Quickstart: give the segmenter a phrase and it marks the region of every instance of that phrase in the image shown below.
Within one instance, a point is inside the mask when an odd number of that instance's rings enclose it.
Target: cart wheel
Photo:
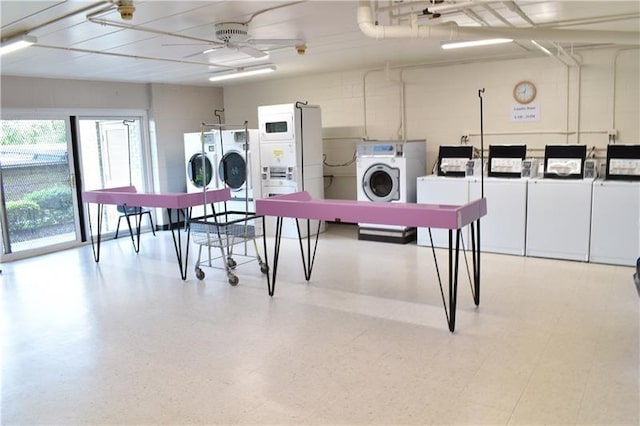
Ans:
[[[231,286],[235,286],[239,283],[239,279],[236,275],[232,274],[231,273],[228,277],[228,281]]]
[[[198,280],[202,280],[205,278],[205,274],[203,270],[201,268],[197,267],[196,267],[195,271],[196,277]]]
[[[227,260],[227,266],[232,269],[236,267],[237,266],[237,262],[232,258],[230,256]]]
[[[269,271],[269,270],[268,266],[264,263],[263,262],[260,266],[260,270],[263,274],[267,274]]]

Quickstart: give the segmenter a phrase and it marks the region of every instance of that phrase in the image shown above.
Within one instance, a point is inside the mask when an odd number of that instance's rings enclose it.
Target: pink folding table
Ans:
[[[282,229],[283,218],[296,218],[306,281],[310,280],[318,241],[319,232],[315,233],[316,242],[311,252],[311,233],[307,231],[307,254],[304,250],[298,219],[355,223],[369,223],[430,228],[440,228],[449,230],[448,266],[449,272],[449,304],[446,303],[435,250],[431,244],[446,317],[450,332],[455,331],[455,325],[461,233],[462,227],[471,226],[471,248],[473,260],[473,285],[472,292],[476,307],[480,301],[480,218],[488,213],[486,199],[482,198],[463,205],[439,205],[404,203],[380,203],[345,200],[315,200],[306,192],[295,193],[256,200],[256,214],[264,216],[276,216],[276,226],[272,275],[268,279],[268,289],[270,297],[274,295]],[[264,244],[265,256],[267,257],[266,240]]]
[[[169,220],[169,227],[172,233],[174,245],[182,279],[186,279],[187,271],[186,267],[188,261],[190,232],[187,233],[186,252],[183,259],[182,252],[182,244],[180,232],[174,229],[179,221],[179,214],[182,210],[187,212],[185,219],[187,222],[190,218],[190,211],[193,206],[211,204],[230,200],[230,190],[226,188],[193,193],[139,193],[134,186],[126,186],[92,191],[84,191],[82,195],[83,201],[88,204],[89,225],[93,252],[95,261],[99,263],[103,209],[104,205],[122,205],[132,207],[166,208]],[[97,245],[94,241],[91,220],[91,213],[89,207],[91,203],[98,204],[97,213],[98,217],[97,224]],[[135,241],[128,217],[127,219],[135,251],[138,252],[140,241],[140,227],[138,223]],[[173,218],[174,211],[176,218],[174,223]]]

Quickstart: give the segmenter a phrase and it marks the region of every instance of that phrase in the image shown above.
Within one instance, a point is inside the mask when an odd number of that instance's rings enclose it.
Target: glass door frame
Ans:
[[[86,174],[82,162],[82,141],[80,135],[79,124],[80,120],[113,121],[119,121],[131,119],[135,119],[140,120],[140,138],[142,161],[142,178],[145,188],[136,188],[139,190],[145,190],[152,193],[154,186],[154,173],[152,157],[152,151],[149,133],[149,123],[146,111],[142,110],[86,110],[75,114],[74,117],[76,125],[78,142],[77,155],[80,160],[78,163],[80,179],[80,191],[88,190],[101,189],[103,188],[85,188],[84,183]],[[84,220],[84,224],[86,239],[90,239],[90,232],[88,224],[88,214],[91,214],[85,204],[83,207]],[[153,223],[158,223],[153,210],[151,211],[154,216]],[[93,229],[95,235],[98,229]],[[110,235],[115,234],[115,232],[105,234]],[[95,228],[95,219],[92,223]]]
[[[73,194],[74,224],[76,238],[73,240],[59,243],[55,243],[48,246],[19,251],[5,254],[4,250],[0,250],[0,262],[23,259],[79,246],[83,243],[82,216],[82,209],[80,201],[77,195],[77,181],[76,160],[74,145],[74,137],[72,133],[72,125],[70,116],[61,111],[7,109],[3,109],[0,119],[9,121],[30,120],[57,120],[64,121],[66,133],[68,166],[70,186]],[[4,225],[0,230],[3,234],[2,238],[4,239]],[[6,213],[2,218],[6,220]]]

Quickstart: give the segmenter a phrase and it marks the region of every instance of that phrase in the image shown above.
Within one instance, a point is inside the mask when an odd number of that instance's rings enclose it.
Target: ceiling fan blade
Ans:
[[[237,48],[239,52],[245,53],[245,54],[254,58],[263,58],[269,55],[265,52],[261,50],[254,48],[250,46],[238,46]]]
[[[294,46],[303,45],[306,43],[302,40],[298,39],[249,39],[246,43],[253,45],[271,45],[290,46]]]
[[[187,59],[195,57],[201,55],[205,54],[204,53],[203,51],[198,51],[200,52],[193,53],[182,57],[182,59]]]
[[[201,46],[216,45],[213,43],[164,43],[166,44],[161,44],[162,47],[185,46]]]
[[[184,56],[181,58],[186,59],[191,58],[197,56],[206,54],[219,49],[222,47],[212,47],[214,48],[210,48],[203,51],[202,50],[195,53]]]

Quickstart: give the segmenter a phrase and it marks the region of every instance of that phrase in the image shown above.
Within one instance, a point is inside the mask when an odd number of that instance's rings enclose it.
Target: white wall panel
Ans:
[[[155,123],[156,142],[157,146],[159,187],[164,191],[171,192],[186,192],[184,149],[183,134],[190,132],[199,132],[201,128],[201,123],[218,123],[214,113],[214,109],[222,109],[222,94],[220,89],[189,86],[184,86],[160,84],[150,84],[150,95],[152,107],[150,117]]]
[[[2,108],[106,108],[148,109],[150,104],[146,84],[104,82],[54,79],[48,79],[6,76],[1,77],[1,100]]]

